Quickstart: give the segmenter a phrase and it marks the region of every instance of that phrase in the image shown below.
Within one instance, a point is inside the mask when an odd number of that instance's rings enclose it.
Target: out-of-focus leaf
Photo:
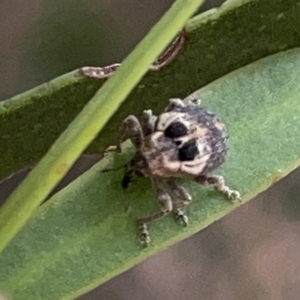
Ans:
[[[300,6],[298,0],[236,0],[227,2],[220,8],[211,10],[193,18],[186,25],[188,40],[183,50],[173,63],[159,72],[148,73],[139,85],[138,85],[92,145],[87,149],[87,153],[93,153],[98,152],[114,142],[116,137],[116,132],[122,119],[130,113],[140,114],[144,108],[151,107],[158,113],[165,104],[167,98],[174,97],[184,97],[197,89],[229,72],[265,56],[287,49],[300,46]],[[76,71],[65,75],[32,90],[0,103],[0,179],[18,169],[37,162],[46,152],[52,144],[104,82],[80,77]]]

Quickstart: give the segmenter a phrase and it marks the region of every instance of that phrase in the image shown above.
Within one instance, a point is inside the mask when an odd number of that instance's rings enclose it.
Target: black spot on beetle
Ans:
[[[165,136],[172,139],[180,137],[187,135],[188,131],[187,127],[183,124],[180,122],[174,122],[167,127],[164,132]]]
[[[197,147],[195,139],[192,139],[184,144],[179,150],[179,160],[182,161],[192,161],[199,153],[198,147]]]

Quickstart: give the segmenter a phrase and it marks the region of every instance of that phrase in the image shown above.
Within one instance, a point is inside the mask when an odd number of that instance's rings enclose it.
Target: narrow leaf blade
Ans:
[[[112,164],[114,156],[110,155],[56,195],[42,207],[0,256],[0,289],[11,293],[15,300],[36,299],[50,300],[63,299],[71,299],[95,287],[163,249],[195,233],[239,206],[231,203],[218,193],[207,187],[203,187],[191,182],[183,182],[194,198],[188,209],[190,224],[188,228],[179,227],[170,215],[150,225],[151,243],[148,249],[142,251],[137,242],[136,218],[158,210],[159,206],[151,190],[149,180],[145,178],[131,185],[130,189],[124,193],[120,185],[123,174],[122,170],[114,172],[102,173],[102,169]],[[298,131],[300,126],[299,86],[300,68],[300,48],[266,58],[226,76],[197,92],[203,100],[203,105],[216,112],[227,125],[231,138],[231,147],[228,160],[217,173],[224,175],[228,185],[241,191],[244,203],[264,190],[299,165],[300,160]],[[127,144],[124,154],[115,157],[115,164],[119,165],[129,160],[133,149]],[[124,209],[130,199],[129,211]]]

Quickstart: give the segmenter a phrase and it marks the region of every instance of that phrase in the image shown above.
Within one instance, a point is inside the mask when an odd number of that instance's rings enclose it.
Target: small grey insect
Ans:
[[[136,148],[136,153],[132,160],[129,168],[126,172],[123,181],[123,187],[127,186],[133,173],[141,173],[151,179],[153,189],[162,207],[160,212],[138,219],[140,234],[139,239],[142,244],[148,244],[150,240],[147,224],[173,211],[180,225],[188,225],[188,218],[181,210],[193,200],[186,189],[176,182],[175,178],[188,178],[202,184],[208,184],[213,186],[232,200],[240,199],[240,192],[229,189],[226,185],[223,176],[208,175],[224,162],[228,149],[228,134],[224,124],[212,113],[200,106],[200,99],[185,101],[178,99],[170,99],[170,102],[163,113],[158,116],[153,115],[151,110],[144,110],[141,122],[133,115],[128,116],[123,122],[116,150],[121,153],[121,141],[129,137]]]

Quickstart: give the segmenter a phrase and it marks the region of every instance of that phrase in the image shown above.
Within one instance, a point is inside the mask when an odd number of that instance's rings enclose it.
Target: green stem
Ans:
[[[12,194],[8,200],[3,206],[0,211],[0,253],[11,240],[26,223],[34,211],[36,207],[42,203],[49,193],[64,176],[83,151],[97,135],[127,96],[146,72],[150,65],[183,27],[186,21],[197,9],[204,0],[177,0],[168,11],[143,40],[127,58],[119,69],[103,86],[90,101],[81,112],[51,147],[49,151],[35,168]]]

